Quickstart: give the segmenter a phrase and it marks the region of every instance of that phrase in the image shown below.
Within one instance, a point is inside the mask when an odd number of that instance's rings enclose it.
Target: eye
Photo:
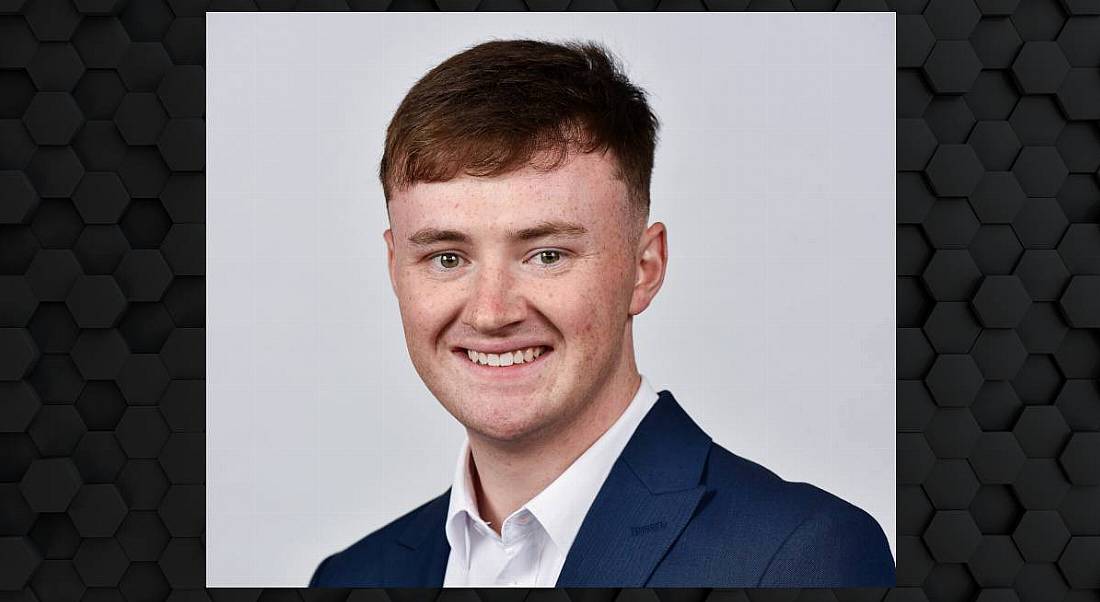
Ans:
[[[533,258],[539,265],[548,266],[559,262],[562,258],[562,252],[554,249],[546,249],[538,252]]]
[[[459,267],[461,259],[456,253],[450,252],[445,252],[435,255],[433,258],[439,266],[445,269],[453,269]]]

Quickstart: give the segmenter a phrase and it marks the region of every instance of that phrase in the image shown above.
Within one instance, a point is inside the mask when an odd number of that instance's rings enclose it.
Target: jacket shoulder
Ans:
[[[713,443],[704,480],[708,488],[715,492],[713,502],[718,502],[709,514],[712,519],[745,528],[755,540],[755,560],[759,570],[759,587],[883,587],[895,585],[894,563],[885,534],[870,514],[835,495],[807,483],[785,481],[767,468],[730,452]]]
[[[431,506],[447,502],[449,491],[438,497],[428,501],[355,542],[343,550],[326,557],[315,570],[308,587],[381,587],[384,580],[382,569],[386,553],[389,547],[396,544],[417,517]]]

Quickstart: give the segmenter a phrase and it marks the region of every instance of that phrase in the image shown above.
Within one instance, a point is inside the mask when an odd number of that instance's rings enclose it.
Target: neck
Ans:
[[[527,442],[498,442],[468,432],[472,460],[470,468],[479,513],[499,535],[503,520],[528,502],[555,480],[618,420],[638,391],[641,381],[634,363],[630,361],[623,374],[611,379],[614,385],[606,388],[599,398],[585,404],[583,410],[570,417],[569,423],[547,430]]]

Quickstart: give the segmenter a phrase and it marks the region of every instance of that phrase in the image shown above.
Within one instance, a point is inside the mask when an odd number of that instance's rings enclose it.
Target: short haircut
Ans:
[[[648,217],[650,183],[659,124],[646,99],[645,91],[629,81],[615,57],[598,43],[572,41],[560,43],[522,39],[488,41],[454,55],[428,72],[408,91],[389,124],[379,173],[387,205],[393,193],[418,183],[448,181],[461,173],[490,178],[530,166],[548,171],[558,168],[572,152],[611,151],[618,167],[616,177],[626,184],[631,209]],[[543,157],[553,158],[548,164],[538,162]]]

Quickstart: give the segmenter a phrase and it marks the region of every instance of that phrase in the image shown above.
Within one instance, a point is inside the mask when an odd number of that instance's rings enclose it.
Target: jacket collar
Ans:
[[[619,587],[642,587],[660,560],[685,527],[706,490],[700,483],[712,440],[688,416],[668,391],[660,391],[658,400],[639,425],[606,479],[585,518],[569,552],[557,583],[558,587],[612,586]],[[450,548],[446,540],[445,524],[450,492],[449,488],[446,493],[427,504],[416,514],[398,538],[393,552],[386,557],[386,587],[442,587]]]

